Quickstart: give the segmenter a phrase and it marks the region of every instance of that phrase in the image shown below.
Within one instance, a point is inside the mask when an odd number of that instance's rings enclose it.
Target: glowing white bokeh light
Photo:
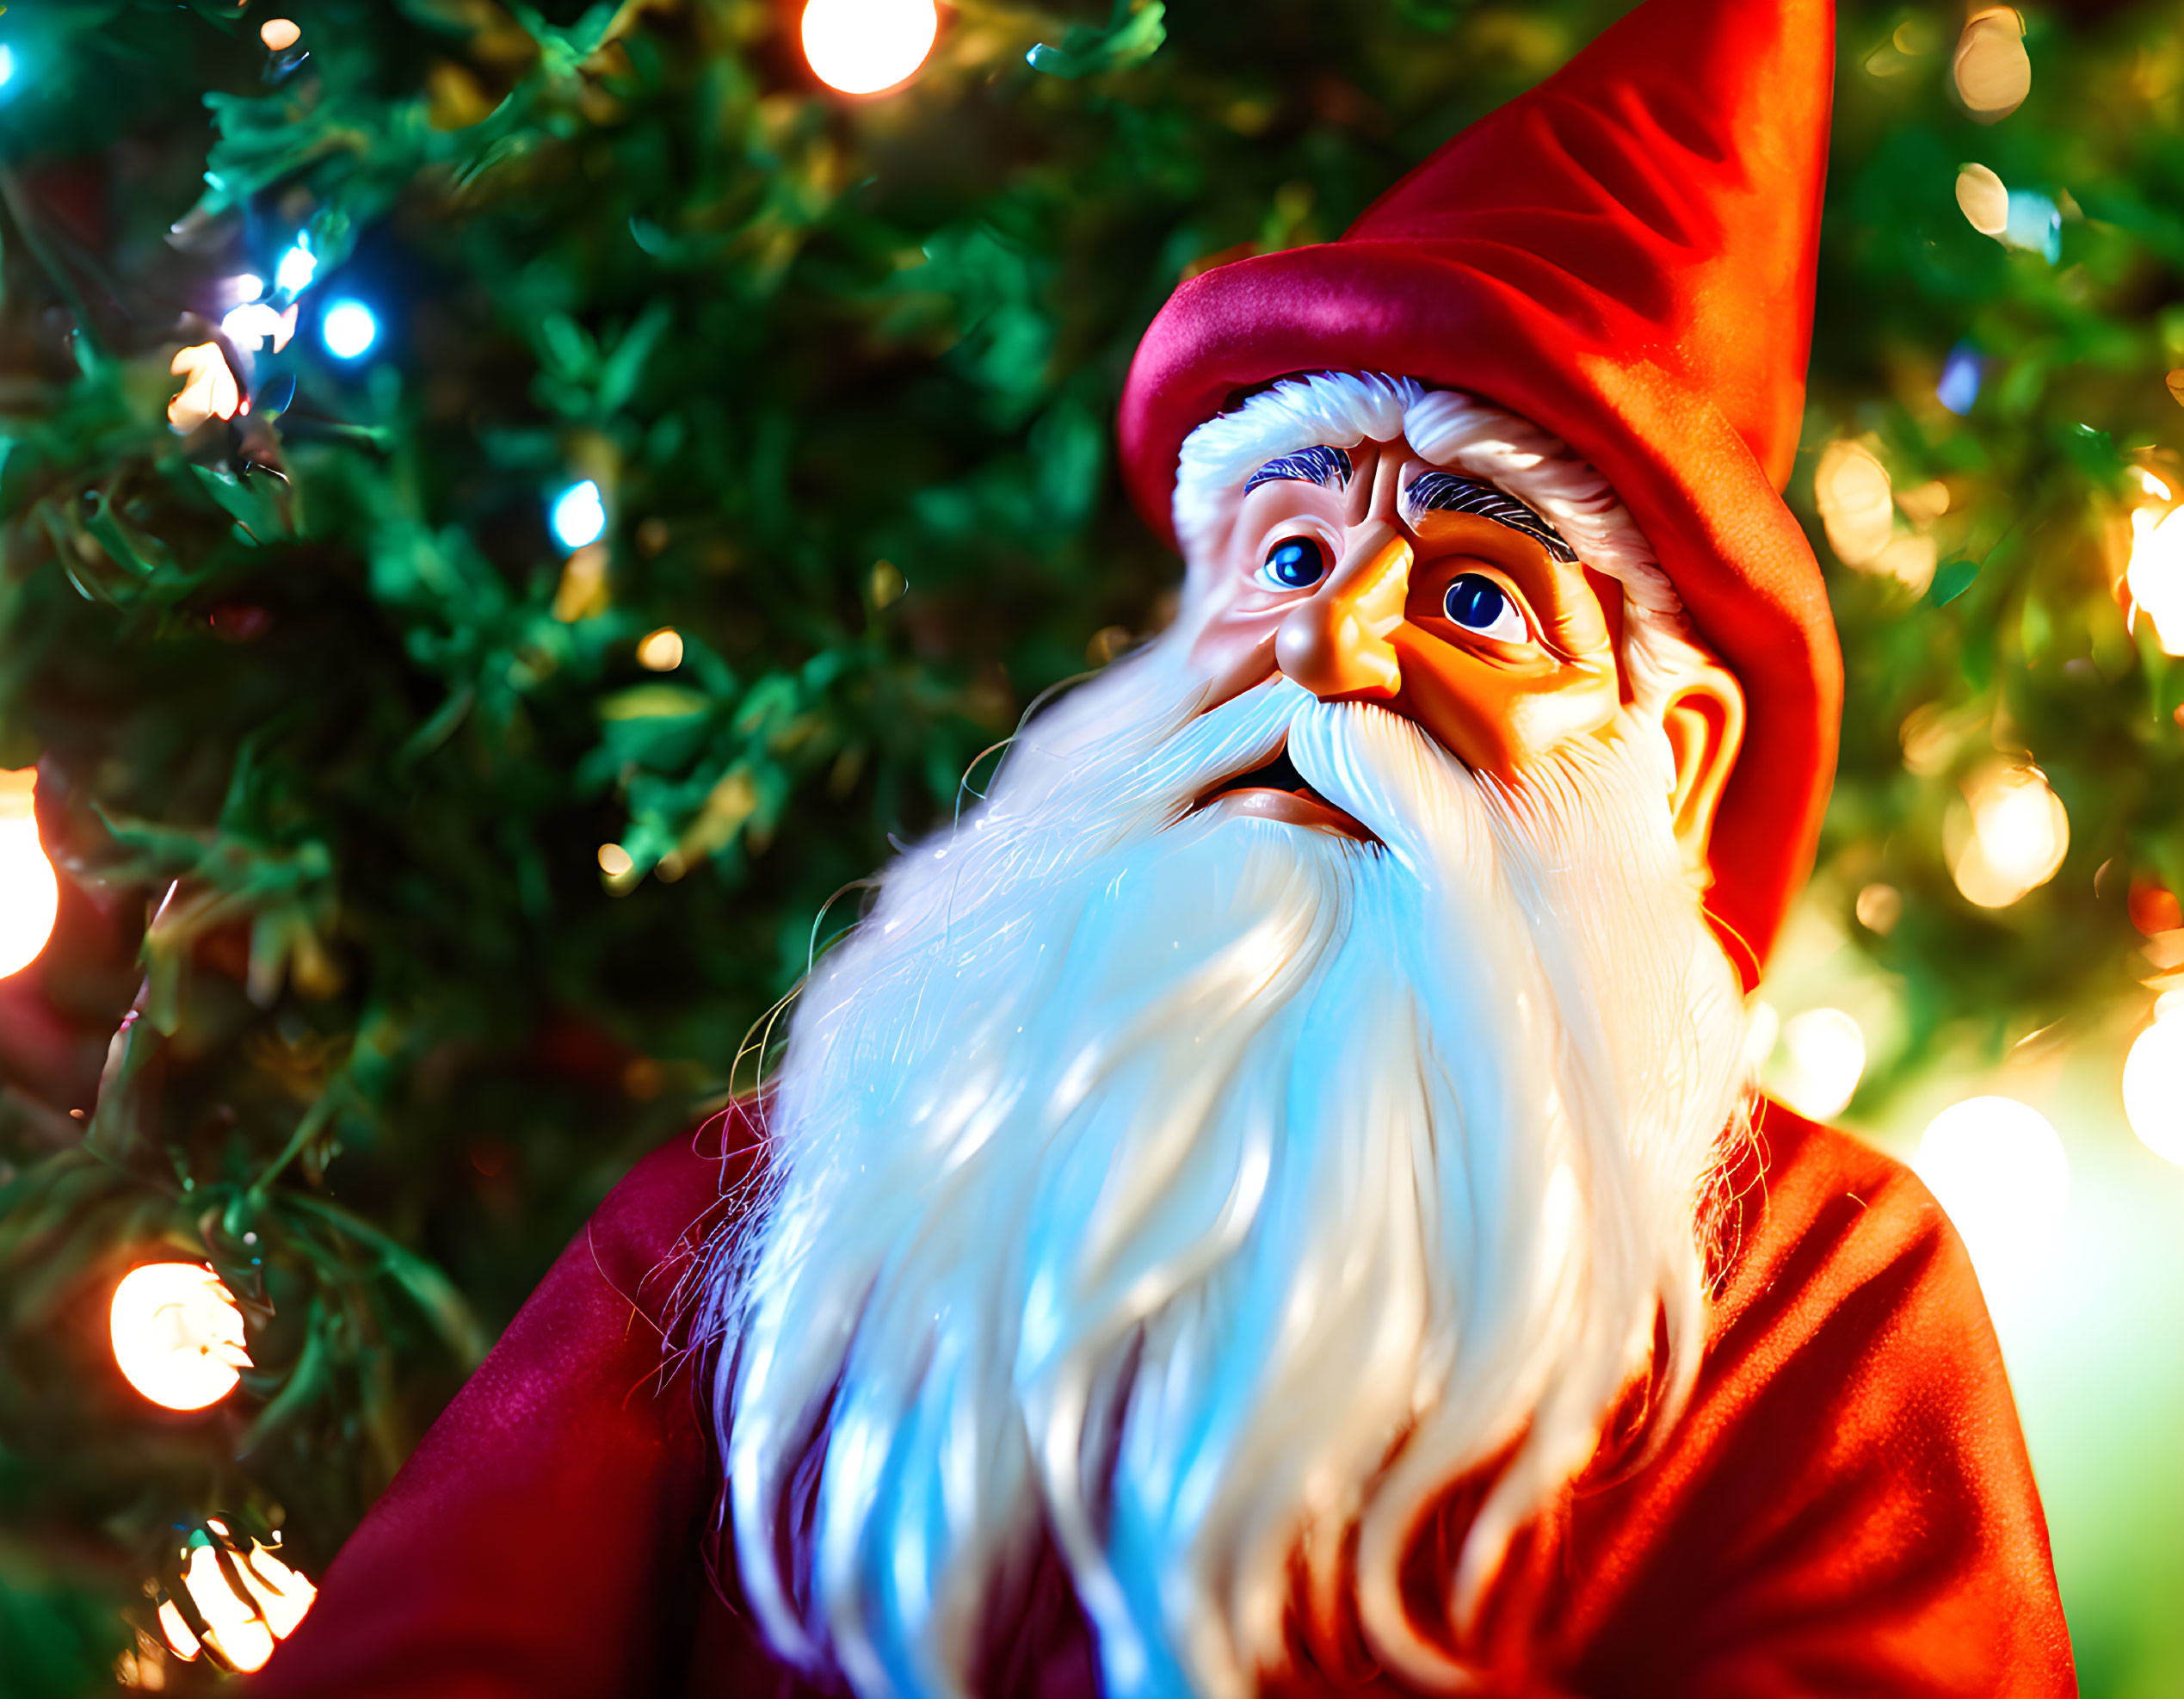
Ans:
[[[2056,1251],[2067,1212],[2070,1165],[2059,1137],[2040,1113],[2014,1099],[1990,1096],[1961,1101],[1934,1118],[1922,1137],[1912,1165],[1942,1205],[1962,1237],[1988,1295],[2021,1287],[2043,1272]]]
[[[2134,623],[2141,614],[2152,621],[2157,642],[2165,654],[2184,656],[2184,508],[2173,509],[2163,515],[2150,508],[2138,508],[2131,516],[2133,535],[2125,580]],[[2163,500],[2169,498],[2168,488],[2142,471],[2141,480]]]
[[[185,1548],[184,1586],[207,1626],[207,1640],[219,1656],[244,1674],[262,1668],[279,1642],[292,1634],[314,1604],[318,1591],[307,1578],[281,1560],[275,1548],[254,1539],[248,1554],[229,1546],[244,1591],[238,1593],[208,1542]],[[185,1661],[194,1661],[205,1647],[171,1599],[162,1602],[157,1616],[168,1646]],[[208,1525],[225,1537],[226,1527],[215,1521]]]
[[[284,349],[293,334],[299,309],[292,304],[285,312],[276,312],[268,303],[252,301],[231,309],[221,320],[221,331],[238,349],[256,354],[269,342],[275,353]]]
[[[678,632],[671,627],[662,627],[649,634],[639,643],[636,653],[639,664],[649,670],[669,671],[680,668],[684,656],[685,644]]]
[[[276,264],[275,280],[276,288],[292,296],[299,293],[310,285],[316,272],[318,259],[311,252],[305,238],[299,237],[295,244],[283,252]]]
[[[905,82],[922,65],[936,39],[939,20],[934,0],[811,0],[803,15],[801,31],[804,51],[815,76],[837,92],[862,96],[882,92]]]
[[[11,47],[0,45],[0,84],[4,84],[12,80],[15,67],[14,56]]]
[[[201,1643],[170,1599],[162,1603],[157,1617],[169,1646],[186,1661],[194,1661],[207,1644],[232,1668],[247,1674],[264,1666],[279,1641],[292,1634],[314,1604],[318,1590],[305,1577],[282,1561],[275,1548],[253,1538],[249,1553],[242,1551],[225,1524],[214,1519],[207,1524],[225,1541],[242,1590],[231,1579],[212,1543],[201,1530],[184,1548],[184,1586],[207,1627],[205,1641]]]
[[[205,1408],[227,1395],[239,1381],[238,1368],[251,1365],[244,1345],[244,1319],[215,1273],[201,1264],[159,1262],[133,1270],[116,1287],[110,1308],[110,1338],[117,1364],[132,1386],[151,1401],[177,1412]]]
[[[276,1646],[275,1636],[248,1600],[239,1597],[225,1576],[211,1546],[201,1546],[190,1553],[183,1579],[186,1588],[207,1624],[207,1639],[215,1651],[238,1671],[247,1674],[263,1667]]]
[[[574,552],[596,541],[605,533],[607,520],[601,489],[595,481],[587,479],[567,488],[553,501],[549,521],[554,535],[563,547]]]
[[[1788,1107],[1809,1120],[1825,1121],[1840,1113],[1850,1103],[1867,1061],[1864,1034],[1854,1019],[1840,1009],[1821,1008],[1805,1011],[1783,1024],[1780,1038],[1786,1060],[1773,1081],[1775,1095]]]
[[[327,349],[338,358],[349,361],[360,357],[374,344],[379,332],[375,316],[362,302],[345,299],[330,305],[321,321],[320,335]]]
[[[2166,1010],[2133,1041],[2123,1070],[2121,1089],[2126,1116],[2135,1134],[2150,1149],[2170,1162],[2184,1166],[2184,1010]]]
[[[215,343],[209,342],[178,349],[171,362],[170,372],[184,380],[183,387],[170,401],[166,415],[173,429],[186,435],[213,418],[231,419],[243,408],[243,392],[224,351]]]
[[[2067,853],[2070,837],[2068,814],[2037,767],[1998,763],[1973,774],[1964,784],[1965,809],[1953,812],[1945,827],[1945,843],[1953,879],[1962,894],[1973,904],[1990,908],[2007,907],[2054,876]]]
[[[0,979],[22,971],[41,954],[51,936],[58,912],[59,887],[54,871],[42,848],[34,813],[34,769],[0,774]]]

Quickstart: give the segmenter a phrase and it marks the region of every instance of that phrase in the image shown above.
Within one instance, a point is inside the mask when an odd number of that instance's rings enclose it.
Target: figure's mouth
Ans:
[[[1197,799],[1193,812],[1220,802],[1232,812],[1332,831],[1362,842],[1378,843],[1381,840],[1359,820],[1327,800],[1305,780],[1289,758],[1285,743],[1268,760],[1255,768],[1223,780]]]

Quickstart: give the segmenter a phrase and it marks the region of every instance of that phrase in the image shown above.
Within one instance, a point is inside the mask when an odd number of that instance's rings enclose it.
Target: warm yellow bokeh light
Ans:
[[[111,1342],[117,1364],[132,1386],[151,1401],[177,1412],[204,1408],[223,1399],[239,1381],[238,1368],[251,1366],[244,1344],[244,1319],[216,1274],[203,1265],[176,1263],[143,1264],[126,1276],[116,1288],[110,1309]]]
[[[2026,764],[1996,763],[1972,774],[1964,786],[1964,804],[1953,810],[1945,827],[1945,847],[1954,880],[1965,899],[1983,907],[2001,908],[2014,903],[2051,878],[2061,866],[2069,845],[2068,814],[2037,768]]]
[[[1822,1008],[1807,1010],[1786,1022],[1780,1030],[1783,1061],[1769,1078],[1772,1093],[1786,1106],[1811,1121],[1827,1121],[1841,1112],[1850,1103],[1867,1061],[1864,1034],[1853,1016],[1836,1008]]]
[[[1964,1240],[1989,1296],[2041,1274],[2057,1248],[2067,1209],[2070,1165],[2059,1137],[2044,1116],[2027,1104],[2002,1097],[1981,1097],[1955,1104],[1934,1118],[1922,1137],[1912,1165],[1938,1198]]]
[[[1877,935],[1885,936],[1891,932],[1902,917],[1903,907],[1902,893],[1897,887],[1882,882],[1873,882],[1862,887],[1855,900],[1854,913],[1860,924]]]
[[[2169,656],[2184,655],[2184,507],[2162,514],[2150,508],[2139,508],[2132,514],[2133,538],[2125,583],[2132,602],[2133,623],[2140,615],[2151,621],[2160,648]]]
[[[242,1578],[254,1597],[260,1612],[277,1639],[287,1639],[307,1615],[317,1597],[317,1589],[305,1577],[281,1560],[274,1552],[261,1542],[254,1541],[252,1554],[241,1566]]]
[[[201,1653],[201,1646],[173,1600],[166,1599],[160,1603],[157,1613],[159,1626],[169,1647],[186,1661],[194,1661]]]
[[[34,769],[0,773],[0,979],[18,973],[38,957],[49,940],[58,911],[59,887],[54,871],[43,850],[34,817]]]
[[[317,1588],[262,1542],[253,1539],[251,1552],[230,1551],[244,1591],[238,1593],[209,1542],[185,1549],[184,1586],[207,1628],[202,1645],[172,1599],[162,1602],[157,1618],[169,1646],[184,1660],[194,1661],[206,1645],[224,1662],[245,1673],[259,1670],[270,1659],[278,1641],[291,1635],[315,1603]],[[225,1537],[226,1527],[215,1522],[209,1525]]]
[[[611,879],[622,879],[634,869],[634,860],[620,844],[610,843],[599,846],[596,859],[601,870]]]
[[[1815,499],[1830,547],[1846,564],[1859,567],[1879,557],[1893,536],[1893,498],[1891,478],[1878,459],[1860,443],[1840,439],[1823,448],[1815,474]]]
[[[243,408],[242,391],[219,346],[210,342],[184,348],[176,354],[170,366],[171,374],[185,378],[184,386],[170,401],[166,413],[172,429],[185,435],[214,418],[231,419]]]
[[[684,643],[678,632],[671,627],[663,627],[651,633],[641,640],[637,648],[637,658],[642,666],[655,671],[674,670],[682,664],[684,653]]]
[[[1999,239],[2003,236],[2008,223],[2008,190],[2003,180],[1990,168],[1982,164],[1971,163],[1960,166],[1955,187],[1956,200],[1967,221],[1980,233]]]
[[[2009,115],[2027,98],[2031,79],[2031,62],[2023,41],[2023,18],[2012,7],[1991,6],[1976,11],[1962,32],[1952,64],[1953,82],[1966,110],[1977,121],[1993,124]]]
[[[278,53],[293,46],[300,40],[301,28],[294,21],[283,17],[268,19],[261,27],[259,32],[262,42],[269,50]]]
[[[2123,1070],[2121,1087],[2126,1116],[2134,1132],[2148,1147],[2170,1162],[2184,1166],[2184,1010],[2166,1010],[2134,1040]]]
[[[802,42],[808,63],[821,81],[839,92],[853,95],[875,95],[904,82],[921,67],[936,39],[939,19],[933,0],[811,0],[802,16]]]
[[[191,1598],[207,1623],[206,1639],[213,1650],[239,1671],[250,1672],[261,1668],[269,1659],[276,1643],[275,1635],[249,1601],[238,1596],[225,1574],[212,1548],[201,1545],[190,1554],[183,1579]]]

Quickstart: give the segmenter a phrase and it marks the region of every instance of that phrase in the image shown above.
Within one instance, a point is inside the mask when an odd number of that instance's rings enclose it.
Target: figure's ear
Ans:
[[[1695,657],[1663,709],[1662,722],[1674,759],[1675,778],[1670,794],[1673,825],[1687,867],[1703,878],[1707,866],[1711,836],[1718,809],[1743,742],[1746,705],[1737,679],[1717,661]]]

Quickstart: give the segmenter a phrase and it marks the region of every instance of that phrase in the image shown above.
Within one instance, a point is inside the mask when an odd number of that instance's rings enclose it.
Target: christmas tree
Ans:
[[[1112,462],[1112,408],[1138,333],[1180,277],[1232,258],[1330,238],[1436,144],[1553,68],[1622,9],[1597,0],[1116,3],[1112,12],[951,4],[922,61],[926,0],[636,0],[615,8],[473,0],[54,0],[0,9],[0,769],[34,769],[37,837],[61,877],[52,940],[0,990],[0,1692],[60,1696],[126,1683],[188,1691],[263,1656],[342,1539],[572,1232],[630,1162],[761,1078],[799,977],[856,914],[864,875],[973,800],[1025,711],[1162,626],[1180,572],[1126,510]],[[1850,678],[1841,778],[1809,909],[1891,992],[1887,1020],[1793,1020],[1769,1076],[1818,1112],[1879,1117],[1949,1060],[2141,1028],[2141,1080],[2175,1076],[2184,1020],[2146,1022],[2184,955],[2184,522],[2177,438],[2184,365],[2184,22],[2154,8],[2072,15],[1847,5],[1811,403],[1792,497],[1828,571]],[[116,1348],[182,1313],[217,1334],[161,1408]],[[36,860],[0,849],[0,934],[44,932]],[[157,1262],[210,1270],[178,1297],[120,1302],[122,1276]],[[2183,1084],[2139,1128],[2184,1154]],[[913,37],[902,64],[837,63],[900,25]]]

